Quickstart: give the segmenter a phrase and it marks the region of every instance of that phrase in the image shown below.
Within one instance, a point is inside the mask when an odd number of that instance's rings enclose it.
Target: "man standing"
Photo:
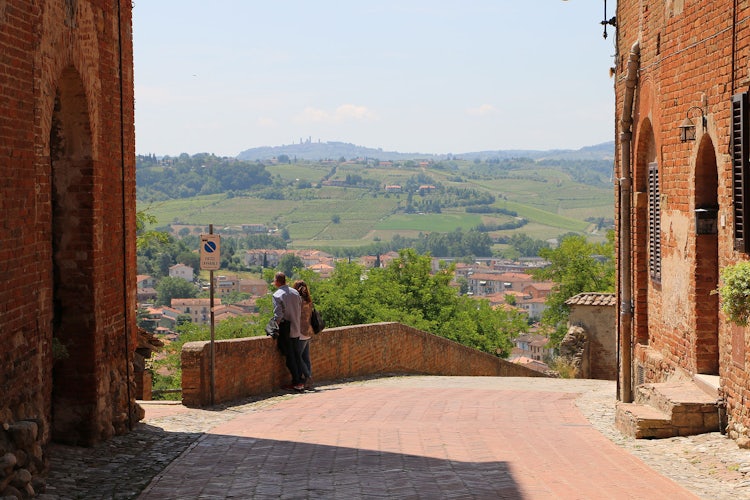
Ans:
[[[301,376],[301,371],[297,361],[295,342],[299,342],[300,334],[301,298],[298,292],[286,284],[286,275],[282,272],[277,272],[274,278],[274,285],[277,289],[273,295],[273,317],[279,326],[279,345],[286,360],[286,365],[292,377],[292,384],[284,387],[301,392],[305,389]]]

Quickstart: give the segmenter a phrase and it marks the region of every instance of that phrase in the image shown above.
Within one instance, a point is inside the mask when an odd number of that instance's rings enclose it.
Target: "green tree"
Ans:
[[[511,346],[510,338],[527,329],[527,323],[524,315],[516,311],[495,310],[490,307],[488,302],[458,295],[451,283],[455,271],[452,265],[443,267],[435,273],[432,272],[432,261],[429,254],[421,255],[412,249],[402,249],[399,254],[387,267],[365,270],[360,264],[339,262],[331,278],[315,284],[311,289],[317,307],[323,315],[329,327],[390,321],[395,321],[445,337],[468,346],[501,356],[509,354]]]
[[[248,299],[251,295],[248,293],[233,291],[222,297],[222,304],[229,305],[235,304],[243,301]]]
[[[607,243],[590,243],[583,236],[571,234],[563,237],[557,249],[545,248],[540,250],[540,256],[550,262],[547,267],[534,271],[534,279],[554,281],[554,286],[546,301],[547,308],[542,315],[542,322],[556,329],[551,338],[552,345],[558,345],[565,333],[569,310],[565,302],[570,298],[580,293],[589,292],[613,292],[615,283],[614,248],[614,232],[609,230]]]
[[[191,323],[192,321],[192,316],[189,314],[179,314],[176,319],[176,327],[179,327],[186,323]]]
[[[304,262],[296,255],[292,253],[285,253],[280,259],[278,264],[277,269],[284,273],[290,279],[294,274],[296,269],[300,269],[304,268]]]
[[[518,251],[521,256],[530,257],[534,257],[539,255],[541,250],[545,248],[549,248],[549,244],[542,240],[537,240],[533,239],[524,233],[515,233],[510,238],[510,244],[514,249]]]
[[[176,263],[175,262],[172,253],[170,249],[165,249],[165,251],[158,253],[155,260],[156,265],[155,269],[160,277],[161,276],[168,277],[169,273],[169,268]]]
[[[196,271],[198,271],[200,266],[200,257],[198,253],[186,250],[179,253],[176,257],[176,262],[184,264],[191,267]]]
[[[150,225],[156,224],[157,220],[155,216],[149,214],[147,210],[140,210],[136,212],[136,248],[139,250],[150,243],[166,243],[168,240],[168,235],[159,231],[147,230],[146,227]]]
[[[157,305],[170,305],[173,298],[194,298],[197,294],[197,289],[195,285],[181,278],[173,277],[164,277],[159,282],[157,286]]]

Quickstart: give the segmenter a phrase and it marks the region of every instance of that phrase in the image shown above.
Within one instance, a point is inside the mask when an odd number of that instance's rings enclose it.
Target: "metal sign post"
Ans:
[[[213,235],[213,224],[209,224],[209,234],[205,234],[201,235],[200,261],[200,269],[209,270],[210,289],[210,370],[210,402],[213,407],[215,403],[215,348],[214,344],[215,340],[214,319],[214,278],[213,271],[220,269],[220,235]]]

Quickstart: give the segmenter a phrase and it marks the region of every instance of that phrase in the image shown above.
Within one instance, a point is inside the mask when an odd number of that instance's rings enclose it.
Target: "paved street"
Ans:
[[[144,499],[189,498],[521,498],[525,499],[676,498],[750,498],[750,486],[744,475],[750,472],[750,453],[717,433],[697,437],[652,441],[637,441],[620,436],[612,427],[614,416],[614,383],[605,381],[478,377],[396,377],[327,385],[312,393],[281,395],[210,410],[189,409],[178,405],[145,403],[147,418],[139,431],[120,438],[127,453],[99,466],[107,469],[111,478],[97,490],[96,472],[77,481],[60,469],[50,477],[49,498],[134,498]],[[52,464],[70,470],[77,459],[62,460],[58,456]],[[118,473],[130,464],[142,473]],[[57,447],[58,455],[72,455],[63,447]],[[116,446],[106,454],[117,457]]]

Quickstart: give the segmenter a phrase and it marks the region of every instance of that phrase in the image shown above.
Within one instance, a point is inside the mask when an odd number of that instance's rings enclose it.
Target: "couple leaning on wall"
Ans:
[[[286,361],[286,365],[291,375],[291,383],[282,387],[286,389],[301,392],[314,389],[310,356],[310,340],[314,332],[311,320],[314,308],[307,284],[301,280],[296,281],[291,288],[286,282],[286,275],[279,271],[274,278],[274,285],[277,289],[273,295],[273,320],[278,326],[277,344]]]

